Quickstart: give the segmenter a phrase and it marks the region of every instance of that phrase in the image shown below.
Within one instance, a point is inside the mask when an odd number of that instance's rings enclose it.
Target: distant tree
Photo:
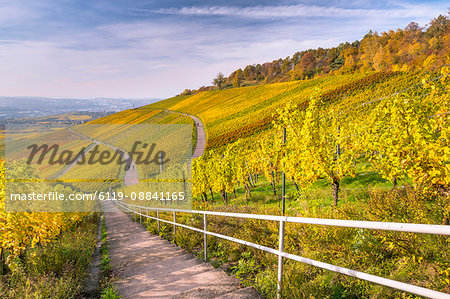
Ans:
[[[371,70],[373,69],[372,65],[374,56],[379,48],[380,43],[379,42],[379,37],[377,33],[373,33],[371,29],[368,34],[365,35],[361,43],[359,50],[360,55],[359,60],[360,67],[364,70]]]
[[[224,75],[222,74],[224,73],[219,72],[214,80],[213,79],[213,84],[219,88],[220,89],[222,88],[224,83],[225,83],[226,79]]]
[[[330,67],[335,70],[339,69],[340,68],[344,65],[345,61],[344,57],[340,57],[342,56],[338,57],[331,62]]]
[[[188,89],[186,89],[180,94],[183,95],[191,95],[192,94],[192,90]]]
[[[313,53],[311,52],[306,52],[301,58],[299,62],[295,67],[290,73],[292,81],[293,80],[302,80],[306,78],[307,77],[312,77],[315,73],[317,61]]]
[[[257,78],[256,71],[256,67],[253,65],[250,65],[246,66],[243,72],[244,78],[249,81],[256,80]]]
[[[410,22],[405,28],[406,31],[415,32],[419,30],[420,30],[420,28],[418,24],[419,23],[414,22]]]
[[[240,87],[243,79],[243,73],[241,69],[239,69],[234,73],[233,82],[234,83],[232,83],[234,87]]]
[[[356,58],[358,54],[358,49],[353,47],[346,48],[348,49],[343,50],[344,62],[344,67],[343,71],[346,72],[351,72],[355,70],[357,66],[357,62]]]
[[[316,65],[316,59],[313,52],[309,52],[302,56],[302,57],[300,61],[300,64],[302,68],[305,73],[314,73]]]
[[[288,71],[291,70],[292,66],[292,64],[289,56],[284,59],[286,60],[283,60],[281,67],[282,72]]]
[[[430,27],[426,30],[427,34],[431,37],[442,37],[447,32],[448,32],[450,24],[450,20],[447,16],[439,15],[438,17],[434,19],[430,22]]]

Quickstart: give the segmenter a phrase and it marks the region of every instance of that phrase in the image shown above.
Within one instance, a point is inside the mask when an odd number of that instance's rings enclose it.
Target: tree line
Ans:
[[[228,77],[220,72],[212,82],[213,86],[203,86],[196,90],[186,89],[182,94],[192,94],[203,91],[265,83],[283,82],[297,80],[301,80],[329,74],[349,73],[359,71],[405,71],[426,69],[431,70],[437,70],[441,66],[448,63],[448,50],[450,46],[450,21],[448,15],[441,15],[431,20],[427,26],[421,27],[413,21],[403,29],[392,30],[380,33],[370,31],[359,41],[341,43],[338,47],[310,49],[297,52],[291,56],[260,64],[248,65],[233,72]]]

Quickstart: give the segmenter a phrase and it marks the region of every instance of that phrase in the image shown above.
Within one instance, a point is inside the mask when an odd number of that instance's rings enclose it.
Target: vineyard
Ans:
[[[347,111],[329,104],[328,92],[323,96],[314,90],[305,110],[304,103],[298,104],[290,101],[284,108],[276,110],[278,116],[272,123],[274,128],[251,142],[240,141],[229,144],[222,149],[212,150],[196,162],[194,170],[194,194],[205,197],[211,190],[220,194],[226,202],[226,193],[232,193],[238,184],[244,185],[246,197],[251,197],[252,177],[260,172],[273,186],[277,185],[281,171],[299,189],[306,189],[320,178],[326,178],[333,187],[334,205],[337,205],[340,180],[344,177],[358,175],[359,163],[366,162],[364,172],[372,171],[393,182],[399,179],[410,178],[416,186],[448,186],[450,179],[449,150],[448,138],[449,118],[448,75],[446,74],[438,80],[396,95],[365,105],[361,103],[353,109]],[[287,141],[283,143],[283,129],[286,129]]]
[[[219,140],[223,137],[229,138],[229,134],[234,134],[240,136],[233,139],[250,135],[256,132],[261,125],[262,119],[269,123],[272,115],[290,101],[300,105],[306,106],[312,90],[319,89],[325,101],[335,101],[337,105],[352,105],[359,102],[363,102],[368,98],[378,98],[415,84],[420,83],[421,75],[417,73],[381,72],[379,73],[359,73],[320,77],[315,79],[229,89],[204,92],[189,96],[183,95],[149,105],[144,107],[156,109],[161,108],[183,112],[198,116],[205,122],[209,139],[212,143],[208,147],[216,147],[215,140]],[[246,128],[255,128],[250,130]]]
[[[194,162],[192,183],[196,209],[252,213],[281,214],[282,179],[285,174],[287,215],[311,217],[444,224],[449,224],[450,208],[447,195],[450,182],[450,146],[449,142],[450,110],[448,67],[444,67],[438,72],[388,72],[347,74],[301,81],[203,92],[191,96],[183,95],[137,109],[169,109],[202,117],[208,132],[208,151]],[[448,239],[375,232],[368,233],[358,230],[313,228],[296,224],[289,234],[289,251],[307,257],[339,264],[354,269],[370,269],[369,272],[442,291],[448,292]],[[283,296],[301,298],[311,294],[374,298],[378,296],[396,298],[407,295],[296,264],[287,264],[289,283],[283,290]],[[238,276],[245,285],[253,285],[270,298],[276,295],[276,272],[272,258],[241,246],[213,239],[208,248],[216,265],[228,266],[229,272]],[[256,222],[224,220],[217,217],[209,220],[214,231],[276,248],[277,227]],[[161,234],[187,249],[201,255],[202,241],[198,234],[181,229],[174,235],[170,234],[171,227],[163,226]],[[198,223],[199,218],[181,215],[178,220],[183,223]],[[149,222],[149,230],[156,232],[156,222]],[[283,142],[284,129],[286,138]]]
[[[338,204],[341,179],[371,174],[392,182],[394,187],[401,180],[421,187],[449,185],[448,146],[447,142],[449,101],[448,96],[448,67],[443,67],[439,73],[403,72],[382,72],[343,74],[299,81],[202,92],[194,95],[182,95],[146,106],[122,112],[99,119],[93,123],[192,123],[189,117],[179,114],[166,112],[170,110],[199,116],[206,125],[208,137],[208,152],[194,162],[193,193],[206,201],[209,195],[219,194],[224,202],[228,201],[229,194],[241,190],[246,199],[250,198],[259,174],[263,176],[276,196],[282,173],[286,174],[286,180],[298,191],[306,191],[319,181],[328,181],[332,187],[334,205]],[[283,144],[283,129],[286,130],[287,141]],[[418,154],[410,155],[411,151]]]
[[[249,86],[242,86],[237,72],[233,74],[233,88],[202,88],[145,106],[112,114],[66,129],[28,127],[20,133],[10,135],[9,152],[15,163],[0,162],[0,298],[65,298],[68,294],[81,295],[85,270],[89,265],[96,240],[98,213],[91,212],[98,206],[86,204],[82,212],[65,213],[63,203],[53,213],[45,212],[47,207],[39,203],[26,203],[20,212],[5,212],[7,183],[24,193],[35,191],[22,181],[39,181],[39,191],[75,193],[117,190],[129,193],[155,189],[169,191],[192,187],[193,209],[246,213],[377,221],[405,222],[450,225],[450,110],[449,73],[448,36],[441,33],[426,37],[410,28],[404,32],[420,38],[420,43],[401,38],[412,48],[399,54],[406,62],[393,64],[388,54],[394,48],[389,39],[403,32],[366,36],[361,46],[367,52],[353,53],[354,44],[341,50],[345,57],[335,57],[326,71],[300,69],[305,60],[286,59],[293,67],[262,78],[252,78],[250,65],[242,75]],[[286,252],[449,293],[450,289],[449,237],[363,230],[287,224]],[[131,151],[134,141],[149,142],[157,134],[159,145],[181,155],[175,159],[185,162],[191,138],[194,149],[197,138],[196,124],[189,115],[199,117],[207,130],[207,151],[194,161],[162,171],[159,165],[134,165],[141,184],[127,186],[122,182],[125,172],[125,165],[110,164],[105,167],[72,165],[50,165],[48,156],[42,163],[25,164],[27,154],[23,149],[24,140],[62,140],[61,151],[87,151],[94,146],[110,155]],[[286,298],[413,298],[406,294],[301,264],[286,262],[286,282],[280,294]],[[254,286],[269,299],[277,296],[277,275],[273,257],[244,246],[213,238],[207,244],[212,264],[238,277],[245,286]],[[255,220],[227,219],[213,216],[207,220],[212,231],[274,248],[278,246],[278,226]],[[200,257],[204,245],[200,235],[182,228],[172,231],[171,227],[149,220],[145,223],[147,230],[165,237]],[[207,221],[179,211],[177,221],[200,228]],[[178,131],[144,124],[193,125],[184,127],[187,138],[180,141]],[[89,116],[67,114],[53,119],[58,122],[91,120]],[[166,180],[175,178],[176,182],[169,186],[152,182],[154,178]],[[371,39],[383,46],[368,54]],[[192,181],[184,182],[192,166]],[[342,61],[334,72],[330,67]],[[12,174],[5,182],[5,170]],[[171,220],[172,215],[163,215],[162,219]]]
[[[0,296],[4,298],[27,298],[31,294],[44,297],[63,298],[67,293],[76,294],[82,292],[83,274],[90,262],[90,258],[96,239],[95,229],[97,224],[96,215],[91,213],[62,213],[16,212],[5,212],[5,182],[3,178],[0,182],[0,217],[1,229],[0,240],[1,244],[0,261]],[[5,165],[1,160],[0,169],[0,177],[4,178],[5,172]],[[25,171],[21,173],[26,178]],[[55,191],[60,187],[55,186]]]
[[[113,114],[88,123],[96,129],[79,126],[72,127],[73,134],[89,135],[102,142],[100,149],[108,151],[109,144],[130,150],[129,140],[144,139],[150,132],[139,130],[141,124],[192,124],[192,119],[182,113],[198,115],[205,124],[209,138],[207,152],[193,163],[192,186],[195,206],[200,209],[280,214],[283,176],[286,182],[286,214],[295,216],[349,218],[430,223],[448,223],[450,208],[445,198],[450,182],[450,166],[449,123],[448,68],[444,67],[439,73],[401,72],[384,72],[345,74],[299,81],[204,92],[189,96],[183,95],[150,105]],[[367,268],[371,255],[360,258],[355,254],[376,248],[387,252],[378,258],[397,263],[408,256],[410,266],[402,270],[392,266],[376,269],[372,273],[401,271],[397,279],[431,285],[434,289],[446,291],[445,282],[450,274],[445,271],[445,254],[437,261],[433,261],[432,251],[420,252],[412,250],[418,243],[445,252],[446,239],[435,241],[425,238],[414,240],[395,235],[361,235],[356,231],[339,230],[333,233],[297,226],[288,238],[293,252],[325,261],[324,251],[341,258],[341,264],[356,269],[356,260]],[[4,225],[2,237],[2,269],[12,280],[3,281],[0,289],[7,296],[14,296],[7,286],[16,283],[16,289],[26,289],[23,280],[13,281],[21,275],[40,282],[43,278],[28,269],[37,251],[52,245],[64,235],[90,221],[89,213],[4,213],[4,186],[2,186],[2,209],[1,220]],[[218,240],[210,244],[217,265],[232,263],[231,273],[238,275],[245,284],[253,285],[269,297],[274,295],[274,273],[270,267],[271,259]],[[288,272],[302,287],[293,282],[283,291],[288,296],[301,296],[294,289],[320,294],[328,291],[320,282],[333,278],[332,288],[355,289],[352,294],[364,297],[379,291],[362,283],[341,279],[307,268],[315,280],[300,275],[298,266],[288,265]],[[123,176],[123,169],[112,165],[100,170],[74,167],[60,177],[68,183],[47,187],[76,193],[80,189],[94,190],[105,187],[94,181],[84,185],[76,181],[78,176],[107,177],[114,181]],[[253,229],[259,231],[257,241],[270,246],[270,236],[277,233],[275,227],[264,227],[259,224],[226,222],[211,218],[211,224],[218,231],[228,231],[237,225],[245,230],[236,231],[236,237],[253,240],[255,235],[244,233]],[[195,234],[180,230],[173,239],[179,244],[197,253],[200,242]],[[32,165],[19,174],[34,177],[36,171],[48,176],[62,173],[64,168],[49,168]],[[423,264],[422,259],[439,274],[428,274],[420,278],[405,276],[404,271],[412,271]],[[63,149],[78,149],[88,146],[93,141],[72,139],[61,145]],[[396,251],[388,245],[396,243],[406,247],[404,251]],[[50,292],[65,292],[53,277],[55,287]],[[343,254],[352,256],[354,260],[348,264],[335,248]],[[122,188],[118,181],[115,187],[130,191],[141,191],[134,187]],[[139,168],[143,178],[154,170]],[[135,128],[127,131],[120,124],[133,124]],[[387,190],[397,185],[407,186],[391,192]],[[393,205],[391,212],[383,210],[383,205]],[[197,221],[186,216],[179,218],[187,222]],[[233,253],[228,259],[222,255],[225,250]],[[47,136],[58,136],[58,132],[49,131]],[[308,242],[309,238],[316,240],[321,246]],[[256,270],[251,272],[246,265],[254,265]],[[349,244],[341,239],[356,239]],[[71,288],[80,288],[75,281]],[[116,124],[113,128],[101,124]],[[356,253],[353,246],[361,246]],[[29,137],[36,133],[24,132]],[[43,257],[36,257],[37,264]],[[299,241],[304,248],[298,248]]]
[[[12,133],[7,137],[12,138],[8,144],[9,158],[18,161],[8,164],[10,185],[20,189],[23,193],[35,191],[26,181],[42,181],[39,191],[54,191],[62,193],[92,192],[110,187],[121,187],[120,179],[124,174],[123,166],[111,164],[101,168],[90,166],[85,167],[75,164],[69,169],[68,165],[61,165],[49,163],[49,154],[39,163],[34,160],[29,165],[24,162],[28,154],[22,150],[25,139],[38,143],[43,140],[50,140],[58,142],[61,150],[71,150],[76,153],[95,144],[88,138],[96,138],[106,144],[98,143],[98,151],[109,151],[112,157],[115,150],[107,144],[130,150],[131,145],[129,140],[138,139],[145,142],[145,137],[153,132],[143,133],[138,124],[134,127],[117,125],[105,126],[98,125],[98,120],[94,120],[87,126],[73,126],[70,130],[62,129],[43,129],[31,126],[16,135]],[[47,208],[41,203],[37,204],[31,203],[27,204],[29,212],[5,212],[5,162],[1,159],[0,172],[1,182],[0,191],[0,219],[2,232],[0,236],[0,273],[5,276],[7,280],[0,280],[0,296],[26,296],[27,291],[33,292],[40,290],[23,289],[31,286],[21,285],[28,279],[46,280],[39,273],[29,272],[29,264],[41,262],[40,258],[48,258],[40,256],[35,258],[43,248],[51,246],[65,234],[70,235],[73,230],[87,225],[94,229],[86,233],[94,233],[86,238],[93,238],[86,247],[86,253],[89,257],[95,241],[95,222],[91,223],[92,217],[97,217],[95,213],[74,212],[70,213],[60,212],[47,213],[31,212]],[[192,118],[179,114],[175,114],[156,109],[132,109],[104,117],[108,123],[117,124],[171,123],[182,124],[192,124]],[[66,290],[59,285],[65,279],[75,279],[72,277],[62,276],[53,281],[55,289],[51,287],[47,291],[52,292],[55,297],[62,297]],[[82,276],[67,287],[79,288],[70,290],[70,292],[79,292]],[[7,284],[15,285],[17,293],[13,293]],[[46,178],[58,179],[56,183],[46,182]],[[86,210],[91,210],[95,207],[88,206]],[[88,260],[81,266],[86,267]],[[55,202],[52,207],[57,210]],[[149,172],[142,169],[142,173]],[[80,176],[85,179],[79,181]],[[12,180],[19,179],[18,183]]]

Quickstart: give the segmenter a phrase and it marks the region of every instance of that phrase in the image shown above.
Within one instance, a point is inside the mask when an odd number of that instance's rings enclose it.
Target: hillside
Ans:
[[[330,113],[347,113],[346,117],[341,117],[341,130],[352,136],[363,134],[358,131],[366,125],[366,120],[375,117],[371,111],[378,105],[373,105],[365,112],[351,112],[350,109],[387,97],[389,104],[395,97],[389,96],[405,92],[409,96],[422,98],[424,105],[433,105],[434,113],[443,114],[448,110],[445,90],[447,74],[443,69],[444,74],[421,72],[356,72],[352,74],[342,74],[298,81],[250,86],[230,89],[206,91],[193,95],[182,95],[142,107],[112,115],[94,122],[101,123],[171,123],[176,122],[189,123],[190,119],[179,113],[186,113],[197,116],[204,122],[208,137],[207,144],[209,161],[197,160],[198,165],[205,164],[202,168],[194,169],[194,175],[204,173],[207,182],[194,182],[194,194],[198,195],[211,189],[220,194],[225,201],[227,192],[234,192],[237,183],[241,181],[235,155],[239,153],[244,163],[253,169],[251,173],[262,174],[273,187],[273,193],[276,194],[275,185],[279,183],[279,171],[283,169],[289,173],[296,188],[299,183],[306,187],[321,178],[335,180],[334,175],[329,176],[324,172],[318,172],[313,169],[314,179],[309,178],[304,182],[298,165],[290,165],[300,157],[295,156],[287,163],[282,161],[280,155],[288,156],[299,151],[298,144],[285,154],[277,143],[280,138],[279,129],[273,129],[274,124],[286,122],[310,108],[309,101],[314,93],[322,104],[320,114],[327,118]],[[403,170],[390,169],[388,172],[376,167],[374,160],[368,169],[375,175],[373,179],[376,185],[386,186],[381,179],[393,180],[411,177]],[[361,167],[369,163],[354,158],[365,154],[367,147],[354,152],[352,171],[342,170],[336,180],[337,188],[335,199],[336,205],[341,177],[367,174],[367,167]],[[442,94],[436,98],[429,96],[429,90],[422,86],[423,80],[439,84]],[[212,172],[221,162],[232,167],[226,174]],[[298,107],[281,118],[277,115],[288,105]],[[346,146],[353,150],[356,144],[363,144],[370,141],[353,139],[354,144],[350,143]],[[335,132],[327,138],[339,139]],[[334,151],[336,141],[332,141],[330,149]],[[225,156],[222,160],[218,158],[223,152]],[[231,145],[236,141],[240,141],[238,146]],[[381,149],[374,149],[374,153],[379,153]],[[335,166],[328,165],[334,169],[331,173],[336,172]],[[363,180],[363,186],[367,187],[367,181]],[[251,190],[241,191],[247,195]],[[293,131],[289,136],[299,134]],[[373,130],[370,126],[364,130]],[[244,177],[251,174],[246,171]],[[432,102],[437,100],[438,106]]]
[[[351,105],[387,95],[420,82],[421,78],[417,73],[383,72],[376,73],[372,72],[338,75],[308,80],[269,84],[222,90],[208,91],[189,96],[179,96],[149,105],[144,108],[161,108],[183,112],[198,116],[205,122],[208,134],[208,147],[211,148],[219,146],[242,137],[246,137],[267,128],[273,119],[277,109],[283,107],[288,101],[292,101],[305,107],[312,92],[318,89],[326,101],[339,107]]]
[[[250,86],[230,89],[207,91],[192,95],[181,95],[132,110],[128,110],[96,120],[95,123],[130,123],[149,122],[168,123],[182,121],[183,115],[164,112],[163,109],[171,110],[186,113],[200,117],[206,126],[208,137],[208,147],[212,148],[224,145],[243,137],[247,137],[266,129],[270,127],[277,109],[281,108],[289,101],[306,106],[311,93],[318,89],[326,101],[340,109],[372,99],[382,97],[419,83],[424,75],[416,72],[371,72],[345,74],[298,81]],[[184,121],[190,121],[186,117]]]
[[[161,123],[184,122],[181,115],[173,114],[163,110],[170,110],[198,116],[205,124],[208,136],[208,148],[215,148],[262,131],[272,126],[276,111],[291,101],[305,108],[312,91],[317,90],[324,101],[333,105],[334,109],[342,109],[391,94],[416,85],[428,75],[437,76],[441,66],[449,62],[450,22],[447,16],[441,15],[430,21],[429,25],[421,28],[415,23],[411,23],[404,29],[391,30],[380,34],[371,32],[359,41],[352,43],[343,43],[337,47],[328,49],[318,48],[295,53],[293,56],[260,65],[249,65],[243,70],[237,70],[215,87],[201,88],[196,91],[187,90],[180,95],[145,106],[121,112],[97,121],[107,123],[127,123],[154,122]],[[235,76],[240,76],[238,81]]]

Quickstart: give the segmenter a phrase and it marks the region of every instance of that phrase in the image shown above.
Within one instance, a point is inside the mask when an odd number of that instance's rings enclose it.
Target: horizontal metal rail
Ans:
[[[421,233],[441,235],[450,235],[450,226],[442,225],[420,224],[406,223],[384,222],[350,220],[318,218],[294,217],[288,216],[267,215],[223,212],[205,211],[177,209],[159,208],[139,206],[118,202],[119,204],[156,211],[175,212],[208,215],[228,217],[241,218],[260,220],[283,221],[287,222],[309,224],[355,228],[395,231],[417,233]]]
[[[349,220],[328,219],[296,217],[269,215],[234,213],[177,209],[157,208],[132,205],[117,201],[116,203],[121,209],[146,218],[157,220],[159,229],[159,222],[163,222],[174,226],[174,232],[176,226],[198,232],[204,234],[205,250],[204,248],[205,261],[207,260],[206,245],[206,235],[212,236],[244,245],[277,255],[279,257],[278,268],[278,295],[280,294],[282,279],[283,258],[286,258],[342,274],[414,294],[430,298],[443,298],[450,299],[450,294],[444,293],[405,283],[334,265],[292,254],[284,252],[284,223],[298,223],[344,227],[419,233],[442,235],[450,235],[450,226],[440,225],[419,224],[384,222],[359,221]],[[275,221],[280,222],[280,227],[279,250],[240,239],[208,231],[206,215],[251,219]],[[204,229],[201,229],[178,223],[176,222],[175,213],[183,213],[200,214],[204,215]],[[165,220],[160,218],[160,212],[172,212],[174,221]],[[157,217],[148,215],[149,210],[156,212]],[[141,212],[146,210],[146,214]]]

